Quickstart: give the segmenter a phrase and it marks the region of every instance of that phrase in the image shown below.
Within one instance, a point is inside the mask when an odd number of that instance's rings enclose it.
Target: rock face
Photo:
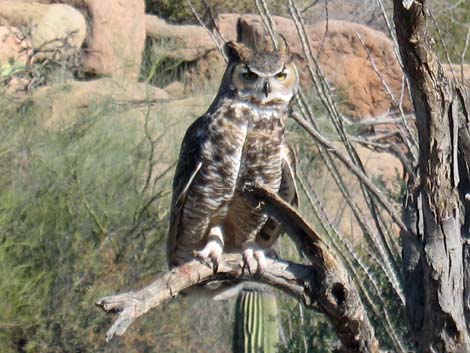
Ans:
[[[44,121],[45,127],[58,129],[67,124],[74,123],[80,115],[86,113],[88,109],[101,105],[105,106],[107,102],[113,101],[114,103],[119,102],[125,106],[133,105],[138,106],[142,105],[147,109],[145,102],[158,100],[165,101],[169,99],[169,95],[162,89],[142,83],[132,83],[110,78],[104,78],[91,81],[68,81],[64,83],[41,87],[34,93],[33,98],[34,103],[39,107],[43,115],[48,117]]]
[[[327,10],[329,20],[338,20],[357,23],[366,25],[377,30],[386,31],[386,26],[383,20],[383,16],[381,8],[378,6],[376,1],[351,0],[346,1],[342,0],[328,0],[327,7],[326,10],[325,2],[319,1],[310,2],[310,4],[306,10],[302,12],[302,16],[307,24],[314,24],[325,20]],[[393,3],[388,1],[381,3],[387,14],[391,15],[393,12]]]
[[[28,47],[24,41],[21,41],[21,34],[19,30],[15,28],[0,26],[0,67],[4,67],[9,66],[14,63],[25,64],[27,59],[27,51]]]
[[[353,120],[380,116],[396,109],[401,99],[405,111],[411,111],[412,108],[408,93],[404,92],[403,75],[390,40],[385,34],[362,25],[348,22],[330,20],[327,27],[325,21],[306,27],[306,33],[316,59],[336,97],[341,111]],[[178,48],[167,54],[174,59],[193,64],[195,68],[188,78],[187,82],[201,81],[210,77],[221,77],[225,64],[212,39],[203,28],[195,26],[172,26],[152,16],[147,16],[147,33],[154,38],[165,38],[176,43]],[[226,41],[239,39],[248,45],[270,42],[261,19],[258,15],[220,14],[216,21],[219,30]],[[285,36],[299,67],[304,88],[308,89],[312,85],[304,52],[294,24],[291,20],[283,17],[273,16],[274,29]]]
[[[145,0],[0,0],[0,65],[2,73],[15,68],[11,63],[24,65],[33,48],[46,50],[45,56],[36,55],[33,60],[56,55],[71,55],[81,50],[81,70],[87,73],[134,81],[139,78],[142,55],[146,36],[161,41],[164,45],[158,47],[159,55],[172,59],[176,65],[181,64],[185,71],[185,89],[175,85],[167,87],[178,98],[191,91],[195,93],[205,86],[214,86],[219,83],[225,67],[224,59],[210,34],[203,27],[192,25],[176,26],[154,16],[145,14]],[[385,34],[362,25],[349,22],[331,20],[306,27],[306,32],[313,54],[335,95],[341,111],[352,120],[380,116],[396,109],[401,98],[405,112],[412,110],[408,93],[403,91],[403,74],[399,65],[391,42]],[[220,14],[216,21],[224,40],[235,40],[239,37],[246,43],[270,42],[261,19],[258,15]],[[304,88],[308,90],[312,84],[304,52],[294,24],[289,18],[273,16],[274,29],[285,36],[300,70]],[[470,81],[468,65],[464,65],[464,82],[468,85]],[[457,76],[461,76],[461,69],[457,64],[454,70]],[[446,73],[451,76],[450,68],[445,66]],[[84,13],[90,21],[87,25]],[[338,8],[342,6],[340,2],[336,1]],[[24,31],[30,31],[25,38]],[[64,40],[67,45],[63,48]]]
[[[139,76],[141,58],[145,43],[145,7],[144,0],[129,0],[125,1],[113,0],[90,0],[86,2],[88,10],[92,18],[91,27],[91,34],[84,57],[83,63],[85,71],[91,72],[100,75],[105,75],[132,80],[137,80]]]
[[[341,21],[329,21],[327,33],[325,37],[325,23],[320,23],[312,27],[309,32],[309,37],[312,42],[314,52],[327,79],[335,89],[336,95],[339,99],[341,108],[345,114],[353,118],[358,119],[365,117],[375,117],[397,109],[400,96],[404,97],[403,103],[405,111],[412,111],[408,93],[401,90],[404,86],[404,75],[400,67],[391,42],[386,35],[381,32],[373,30],[365,26]],[[322,37],[326,38],[322,45]]]
[[[323,189],[323,199],[325,207],[328,211],[341,233],[348,236],[350,241],[356,242],[363,238],[363,233],[353,213],[349,207],[343,207],[345,204],[344,197],[336,185],[331,180],[331,176],[326,169],[319,167],[315,182],[319,185],[329,185]],[[354,147],[366,170],[369,177],[373,180],[379,180],[385,184],[388,191],[395,195],[399,195],[400,191],[400,186],[399,177],[403,172],[403,167],[399,159],[389,153],[376,152],[362,146],[356,144]],[[368,206],[361,194],[360,189],[355,178],[349,179],[350,175],[350,171],[344,166],[339,166],[339,172],[351,182],[348,185],[348,190],[361,210],[367,215]],[[368,221],[373,230],[375,228],[374,221],[371,216]],[[344,152],[344,146],[338,143],[336,147]],[[394,224],[386,214],[385,218],[389,224]],[[396,228],[396,235],[400,231]]]
[[[182,98],[186,96],[185,92],[185,88],[184,84],[178,81],[175,81],[171,83],[164,87],[164,91],[168,93],[171,98],[181,99]]]
[[[203,86],[210,85],[214,85],[218,83],[225,67],[225,61],[214,41],[206,30],[200,26],[190,25],[172,25],[157,17],[152,15],[146,15],[146,24],[147,36],[164,44],[158,48],[159,56],[165,57],[177,63],[183,64],[186,70],[184,79],[186,88],[198,93]]]
[[[204,56],[209,52],[216,49],[216,46],[207,31],[202,27],[194,25],[173,25],[169,24],[164,20],[152,15],[146,15],[145,19],[147,35],[152,38],[157,39],[170,39],[174,47],[173,49],[166,54],[177,60],[181,60],[187,62],[195,61]]]
[[[86,46],[82,53],[82,71],[101,76],[109,76],[136,81],[139,77],[142,52],[145,44],[145,7],[144,0],[130,0],[126,1],[112,0],[42,0],[38,1],[26,0],[1,0],[0,5],[0,25],[6,26],[30,28],[31,47],[43,49],[49,53],[57,54],[57,48],[63,48],[64,38],[67,42],[67,47],[70,53],[80,50],[86,39]],[[87,37],[87,24],[83,14],[90,15],[89,32]]]
[[[470,89],[470,64],[465,64],[461,65],[455,64],[451,66],[447,64],[443,65],[444,72],[448,78],[454,78],[454,74],[457,81]]]
[[[31,41],[29,44],[33,49],[39,49],[43,52],[41,55],[47,57],[67,56],[73,54],[81,48],[86,36],[86,22],[84,16],[77,10],[70,6],[62,4],[55,4],[47,5],[35,3],[20,2],[8,0],[0,1],[0,25],[12,27],[22,27],[28,32],[27,35]]]

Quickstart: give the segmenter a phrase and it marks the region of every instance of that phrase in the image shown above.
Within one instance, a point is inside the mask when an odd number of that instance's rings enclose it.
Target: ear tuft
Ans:
[[[278,51],[282,56],[286,56],[286,57],[290,56],[290,52],[288,44],[286,39],[283,34],[278,34],[277,36],[278,40],[277,41]]]
[[[252,51],[244,45],[242,43],[238,43],[231,41],[227,42],[226,42],[224,46],[224,50],[225,54],[229,60],[230,61],[234,61],[245,62],[249,61],[252,55]]]
[[[240,59],[239,54],[237,48],[237,44],[234,42],[232,41],[228,41],[230,42],[226,42],[224,46],[224,52],[227,57],[229,60],[230,61],[239,61]]]

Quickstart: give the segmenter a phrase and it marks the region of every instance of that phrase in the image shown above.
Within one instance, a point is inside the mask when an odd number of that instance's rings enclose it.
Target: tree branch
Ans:
[[[120,312],[118,317],[107,333],[106,340],[108,341],[115,335],[122,335],[132,323],[136,319],[163,302],[173,298],[182,291],[211,281],[222,280],[231,284],[246,280],[261,282],[279,289],[301,301],[310,309],[317,309],[329,318],[342,344],[336,352],[347,353],[378,353],[378,344],[373,330],[355,287],[343,265],[338,261],[339,257],[322,241],[320,237],[291,206],[269,191],[261,187],[249,185],[244,188],[245,196],[268,214],[283,223],[291,237],[299,244],[312,264],[304,265],[279,260],[267,259],[267,269],[262,273],[249,273],[242,267],[242,258],[240,254],[224,254],[217,271],[214,275],[212,268],[196,260],[191,261],[160,276],[151,284],[138,291],[109,296],[99,299],[96,304],[108,312]]]
[[[263,274],[250,273],[241,266],[242,262],[242,254],[224,254],[218,268],[218,272],[214,274],[212,268],[206,264],[196,260],[187,263],[159,276],[154,282],[140,290],[101,298],[95,303],[108,312],[119,312],[119,316],[106,334],[106,342],[110,341],[114,335],[123,335],[131,324],[138,318],[164,302],[174,298],[181,292],[189,288],[206,283],[210,281],[221,280],[234,282],[250,279],[265,283],[282,290],[288,294],[308,305],[309,301],[305,288],[310,286],[311,271],[308,266],[270,259],[267,259],[267,269]]]

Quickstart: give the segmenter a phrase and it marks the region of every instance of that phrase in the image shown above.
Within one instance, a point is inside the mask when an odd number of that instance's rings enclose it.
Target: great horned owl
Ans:
[[[277,50],[254,50],[240,43],[227,42],[224,49],[229,60],[218,94],[207,112],[189,127],[182,143],[174,180],[167,254],[170,268],[198,257],[213,263],[216,268],[223,251],[241,251],[247,265],[254,257],[258,265],[258,271],[263,271],[266,265],[264,251],[272,245],[280,234],[280,226],[275,220],[270,219],[241,195],[241,188],[248,182],[262,185],[276,192],[287,201],[293,204],[297,204],[297,192],[295,186],[295,166],[293,154],[284,137],[285,124],[292,99],[298,88],[298,74],[290,56],[287,44],[282,37]]]

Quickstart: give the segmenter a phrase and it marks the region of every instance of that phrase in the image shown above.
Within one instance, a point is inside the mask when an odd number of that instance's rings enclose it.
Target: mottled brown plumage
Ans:
[[[295,185],[295,164],[292,151],[288,146],[284,137],[285,125],[292,98],[297,89],[298,75],[291,61],[286,44],[283,40],[278,51],[257,52],[241,44],[229,42],[225,47],[229,62],[218,94],[207,113],[195,121],[186,132],[182,145],[173,185],[173,193],[167,256],[171,267],[193,259],[193,255],[217,263],[223,251],[242,251],[247,262],[254,256],[258,262],[258,269],[262,270],[264,265],[263,249],[270,248],[280,235],[280,226],[276,221],[270,220],[255,207],[246,201],[240,191],[245,183],[255,183],[263,185],[277,192],[290,203],[297,204],[297,196]]]

